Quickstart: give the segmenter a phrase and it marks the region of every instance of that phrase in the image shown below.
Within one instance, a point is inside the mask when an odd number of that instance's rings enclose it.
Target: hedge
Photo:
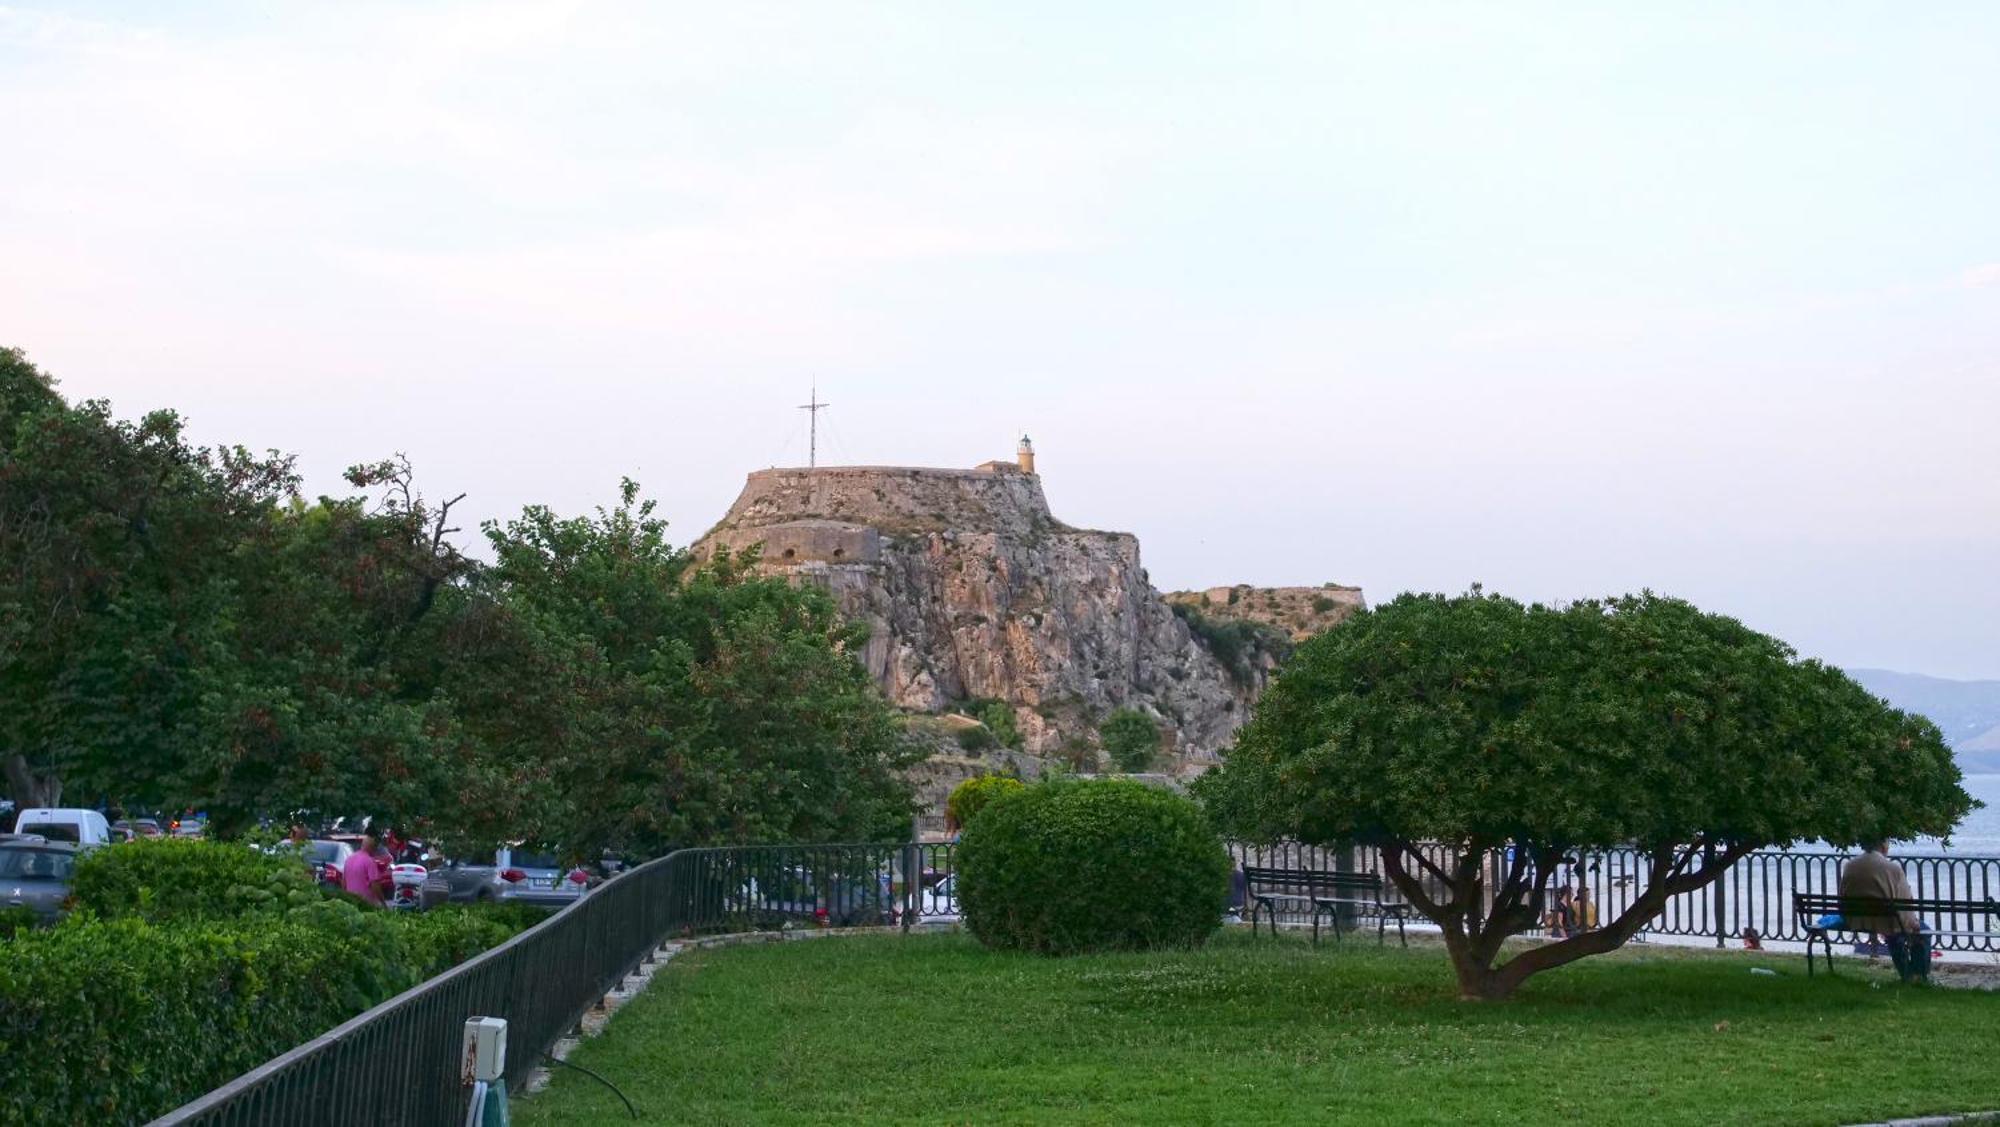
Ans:
[[[1059,955],[1096,951],[1198,945],[1218,928],[1227,901],[1231,863],[1223,844],[1193,803],[1180,795],[1132,781],[1056,779],[1027,787],[989,803],[965,828],[957,853],[957,892],[968,929],[985,945]]]
[[[85,907],[53,928],[23,932],[0,946],[0,1124],[140,1123],[163,1113],[505,939],[521,928],[514,915],[455,905],[413,915],[365,909],[348,899],[318,895],[296,857],[262,855],[241,846],[196,842],[193,849],[131,844],[101,850],[78,866],[77,895]],[[184,883],[192,872],[215,878],[204,886]],[[291,873],[307,884],[301,899],[290,885]]]

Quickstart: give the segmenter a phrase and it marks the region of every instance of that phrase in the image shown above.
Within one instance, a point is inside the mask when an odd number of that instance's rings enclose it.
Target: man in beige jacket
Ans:
[[[1846,929],[1857,932],[1866,931],[1886,937],[1892,961],[1904,982],[1915,976],[1927,982],[1930,965],[1930,943],[1915,912],[1901,911],[1882,914],[1846,913],[1844,921]],[[1909,900],[1915,898],[1902,866],[1887,858],[1887,841],[1864,842],[1864,853],[1843,865],[1837,890],[1842,898],[1862,898],[1874,900]]]

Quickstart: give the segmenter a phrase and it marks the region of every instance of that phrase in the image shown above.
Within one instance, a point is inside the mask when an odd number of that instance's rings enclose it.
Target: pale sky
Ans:
[[[473,518],[609,503],[622,473],[641,479],[685,541],[719,518],[751,468],[803,462],[808,385],[824,397],[823,463],[966,465],[1008,455],[1025,428],[1059,518],[1138,533],[1156,586],[1358,582],[1372,598],[1479,583],[1527,599],[1560,599],[1652,587],[1736,616],[1833,662],[1962,677],[2000,674],[2000,4],[1951,4],[746,4],[64,4],[0,6],[0,342],[23,348],[74,397],[109,397],[122,413],[178,407],[201,439],[296,451],[314,489],[334,490],[343,465],[407,451],[432,494],[468,493]]]

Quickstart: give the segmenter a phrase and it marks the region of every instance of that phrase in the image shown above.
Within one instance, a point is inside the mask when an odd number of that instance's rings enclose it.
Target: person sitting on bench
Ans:
[[[1930,967],[1930,940],[1915,912],[1902,911],[1880,916],[1848,915],[1843,922],[1847,930],[1873,932],[1886,938],[1891,958],[1901,979],[1906,982],[1915,977],[1928,982]],[[1840,897],[1886,900],[1910,900],[1915,898],[1904,870],[1888,858],[1886,840],[1864,842],[1864,852],[1842,866],[1838,890]]]

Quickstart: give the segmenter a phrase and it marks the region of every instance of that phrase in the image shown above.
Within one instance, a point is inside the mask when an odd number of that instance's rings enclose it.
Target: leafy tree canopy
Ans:
[[[1111,713],[1099,727],[1098,733],[1105,751],[1120,770],[1131,772],[1143,771],[1150,765],[1160,750],[1161,734],[1157,721],[1148,714],[1132,709],[1120,709]]]
[[[568,519],[538,506],[486,531],[495,562],[480,567],[450,542],[452,500],[427,501],[403,458],[357,465],[346,474],[357,495],[304,502],[289,457],[191,446],[171,411],[122,422],[101,402],[68,405],[18,352],[0,351],[0,756],[11,797],[39,805],[70,801],[207,809],[225,837],[262,817],[373,815],[470,846],[526,838],[559,845],[582,857],[609,845],[643,853],[678,844],[904,837],[911,797],[898,772],[915,756],[853,652],[866,639],[841,621],[826,594],[755,576],[755,557],[698,561],[666,542],[664,525],[627,481],[616,509]]]
[[[1406,594],[1302,645],[1260,702],[1222,768],[1198,783],[1198,793],[1225,828],[1252,839],[1380,845],[1386,874],[1417,908],[1442,926],[1467,997],[1502,997],[1538,970],[1619,946],[1656,914],[1670,896],[1700,888],[1753,848],[1816,839],[1838,842],[1945,833],[1973,806],[1942,736],[1931,722],[1891,709],[1841,673],[1735,621],[1653,594],[1534,607],[1476,591],[1462,597]],[[1537,924],[1557,861],[1574,849],[1631,845],[1651,861],[1651,880],[1629,909],[1599,929],[1527,952],[1496,968],[1501,942]]]

